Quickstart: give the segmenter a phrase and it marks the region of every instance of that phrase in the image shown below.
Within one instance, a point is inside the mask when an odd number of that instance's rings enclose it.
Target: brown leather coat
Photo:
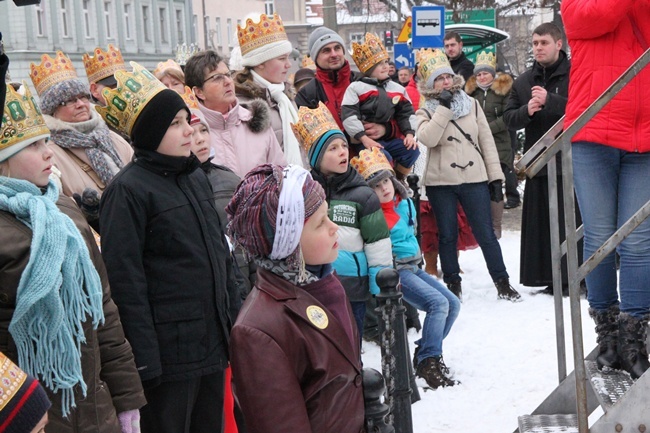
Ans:
[[[122,433],[116,413],[141,408],[146,403],[130,346],[124,336],[117,308],[111,298],[105,267],[91,231],[82,214],[70,198],[61,195],[57,203],[60,210],[72,219],[86,241],[93,261],[101,279],[103,288],[105,323],[94,330],[89,319],[83,324],[87,343],[82,345],[82,373],[87,386],[87,397],[83,397],[79,388],[75,395],[76,407],[66,420],[62,418],[60,396],[47,390],[53,405],[49,412],[50,422],[46,429],[48,433]],[[16,346],[8,330],[16,305],[16,291],[23,271],[28,263],[32,238],[31,230],[9,213],[0,211],[0,351],[6,354],[14,362],[18,363]]]
[[[234,393],[243,411],[248,433],[298,432],[305,433],[358,433],[364,431],[364,408],[359,347],[351,342],[340,322],[309,293],[268,271],[258,268],[258,281],[241,310],[231,334],[231,359],[235,384]],[[328,318],[327,324],[322,330],[308,317],[307,308],[314,305],[323,309]],[[323,284],[340,284],[332,274],[318,281]],[[355,322],[347,302],[351,323]],[[354,326],[355,342],[358,336]]]

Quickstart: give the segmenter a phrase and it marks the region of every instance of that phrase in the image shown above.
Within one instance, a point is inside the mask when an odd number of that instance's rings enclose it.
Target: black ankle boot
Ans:
[[[447,288],[462,301],[462,288],[461,281],[452,281],[454,282],[447,283]]]
[[[638,379],[650,366],[646,344],[648,317],[638,318],[626,313],[620,313],[619,318],[619,334],[618,351],[621,361],[621,367],[630,374],[633,379]]]
[[[599,310],[589,309],[589,314],[596,324],[597,341],[599,348],[599,352],[596,359],[599,371],[604,367],[615,369],[620,368],[620,358],[617,351],[619,336],[619,326],[618,322],[619,316],[619,305],[612,305],[606,310]]]
[[[520,295],[510,284],[508,278],[502,278],[494,282],[498,292],[498,298],[501,299],[509,300],[513,302],[518,302],[522,299]]]

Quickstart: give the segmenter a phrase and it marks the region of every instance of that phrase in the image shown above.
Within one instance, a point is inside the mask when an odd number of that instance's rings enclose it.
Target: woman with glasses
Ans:
[[[421,50],[418,87],[424,100],[416,114],[418,122],[417,133],[418,140],[427,147],[427,163],[422,181],[436,218],[439,232],[439,253],[444,281],[452,292],[461,297],[461,279],[457,251],[458,224],[457,215],[457,204],[462,205],[475,237],[482,250],[490,275],[498,291],[498,298],[516,301],[521,297],[510,285],[500,246],[493,230],[490,203],[503,201],[502,182],[504,178],[493,136],[484,113],[477,101],[463,91],[464,80],[459,76],[455,75],[444,52],[437,50]]]
[[[40,106],[47,125],[51,132],[53,160],[61,175],[62,193],[67,196],[75,198],[91,225],[97,230],[99,198],[106,186],[120,169],[131,160],[133,152],[129,144],[116,133],[109,130],[105,122],[91,106],[89,86],[79,79],[70,59],[59,50],[54,58],[44,54],[39,65],[31,64],[30,76],[40,98]]]

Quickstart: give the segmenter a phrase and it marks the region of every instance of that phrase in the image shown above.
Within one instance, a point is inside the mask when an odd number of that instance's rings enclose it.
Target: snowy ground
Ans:
[[[412,406],[414,432],[421,433],[437,432],[460,433],[512,433],[517,427],[517,417],[532,412],[558,384],[553,299],[549,295],[531,295],[537,288],[518,286],[520,232],[505,231],[500,242],[512,285],[522,294],[523,301],[518,304],[496,299],[496,290],[487,272],[480,248],[460,254],[460,264],[463,271],[463,289],[464,299],[459,317],[444,343],[444,359],[460,385],[426,392],[420,389],[421,400]],[[596,345],[593,323],[588,316],[586,300],[581,301],[585,353],[589,353]],[[364,342],[363,365],[380,370],[380,348],[372,343]],[[568,368],[569,372],[573,370],[568,297],[564,299]],[[419,335],[411,331],[409,338],[411,354]]]

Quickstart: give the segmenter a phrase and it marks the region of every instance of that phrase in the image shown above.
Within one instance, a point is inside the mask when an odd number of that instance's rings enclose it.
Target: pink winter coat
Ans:
[[[226,166],[242,178],[253,168],[261,164],[269,163],[281,165],[286,165],[286,161],[271,125],[268,105],[263,100],[252,100],[247,109],[237,103],[226,115],[200,105],[200,110],[204,114],[210,129],[211,146],[214,151],[213,163]]]
[[[561,8],[562,16],[571,51],[572,68],[570,73],[569,96],[566,110],[565,127],[574,122],[579,115],[637,59],[641,56],[650,43],[650,0],[563,0]],[[574,137],[573,141],[589,141],[633,152],[650,152],[650,67],[646,67]],[[638,38],[633,29],[632,20],[636,23],[644,43]]]

